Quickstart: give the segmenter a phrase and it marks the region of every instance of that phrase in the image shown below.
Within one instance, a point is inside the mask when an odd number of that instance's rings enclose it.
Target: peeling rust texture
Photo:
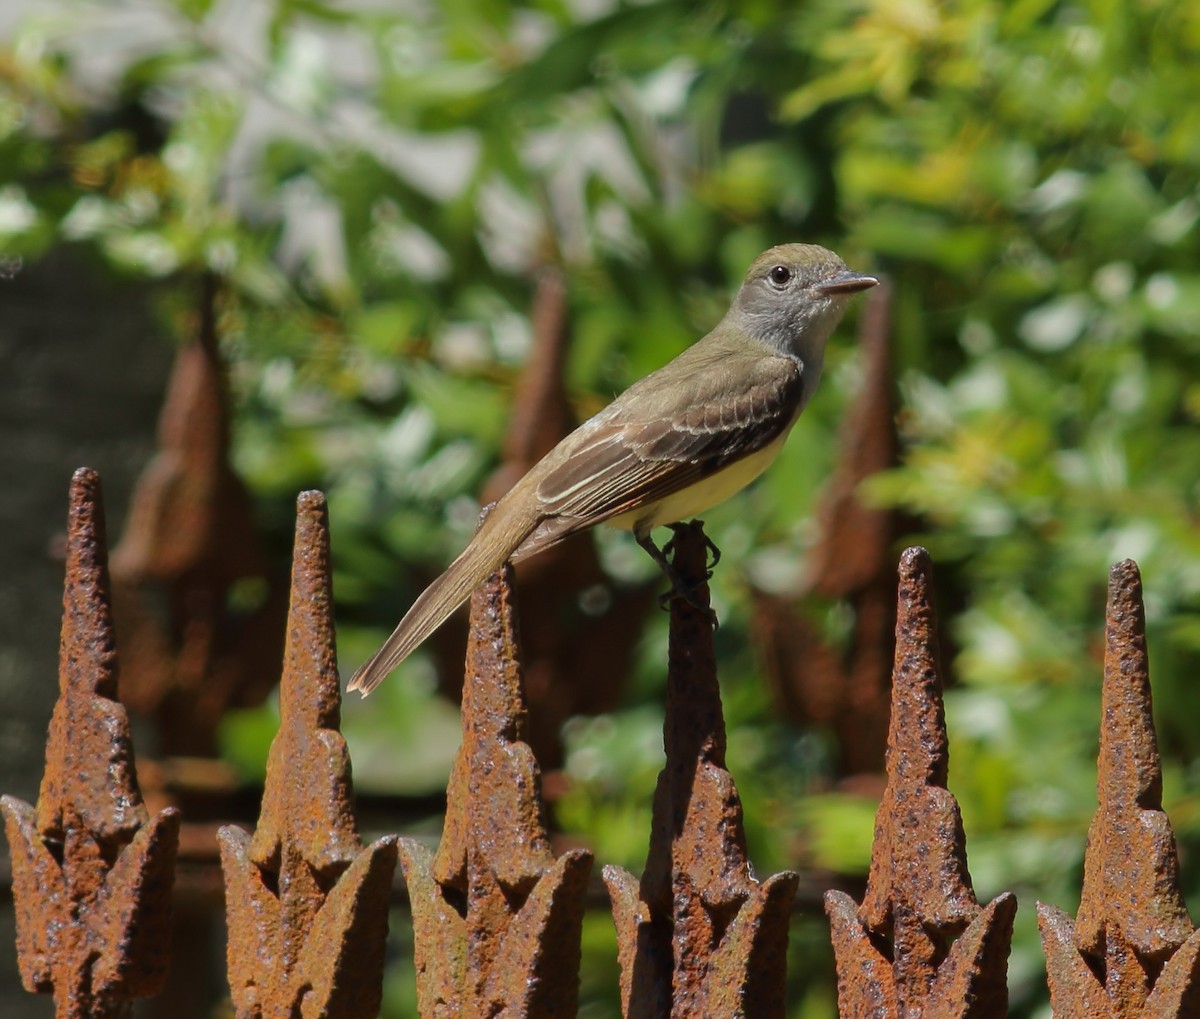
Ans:
[[[592,854],[576,849],[554,859],[544,824],[538,764],[523,738],[526,712],[513,604],[511,567],[504,567],[473,594],[462,709],[463,739],[447,789],[448,808],[441,842],[435,856],[415,840],[401,839],[400,853],[413,915],[419,1013],[423,1017],[542,1017],[575,1015],[578,995],[581,927]]]
[[[1039,903],[1038,912],[1054,1014],[1061,1017],[1175,1017],[1200,1015],[1200,983],[1197,979],[1200,933],[1193,932],[1180,887],[1178,859],[1173,831],[1161,807],[1162,779],[1152,712],[1141,581],[1137,565],[1127,559],[1110,570],[1098,774],[1098,807],[1089,831],[1080,908],[1075,921],[1057,908]]]
[[[176,755],[217,756],[216,728],[228,708],[259,704],[274,687],[286,609],[285,584],[268,566],[254,523],[250,499],[229,461],[228,400],[218,345],[219,292],[214,278],[208,277],[202,291],[195,339],[179,349],[159,422],[158,451],[137,482],[123,535],[112,556],[114,611],[123,640],[122,696],[131,711],[154,718],[161,744]]]
[[[877,815],[868,885],[861,908],[845,893],[830,892],[825,895],[837,965],[840,1016],[878,1019],[923,1016],[1002,1019],[1007,1005],[1006,972],[1016,900],[1006,892],[982,908],[974,896],[967,867],[965,841],[958,804],[946,788],[948,757],[930,559],[924,549],[909,548],[900,563],[891,713],[887,752],[887,785]]]
[[[785,716],[799,726],[826,726],[836,732],[841,775],[876,775],[882,771],[887,731],[891,664],[888,656],[895,617],[893,548],[905,524],[897,512],[868,505],[859,495],[864,479],[896,465],[898,445],[890,338],[891,292],[886,281],[872,290],[860,321],[858,346],[865,371],[861,389],[843,421],[839,436],[837,464],[818,511],[818,540],[811,551],[802,594],[792,598],[755,591],[752,631],[774,699]],[[854,628],[845,645],[830,643],[818,619],[832,601],[851,607]]]
[[[602,567],[593,541],[578,540],[553,548],[521,564],[516,581],[516,598],[526,618],[539,621],[523,635],[521,651],[523,686],[528,709],[524,735],[543,769],[556,769],[563,763],[562,726],[570,717],[608,712],[620,703],[638,643],[657,589],[657,580],[618,592]],[[578,424],[563,381],[570,336],[567,287],[560,271],[547,267],[539,272],[531,309],[532,345],[517,385],[503,447],[503,462],[483,486],[483,503],[499,498]],[[461,695],[462,663],[466,641],[465,626],[456,623],[439,629],[431,639],[444,692],[455,699]]]
[[[625,1017],[771,1017],[784,1015],[785,962],[789,916],[799,877],[788,871],[760,883],[750,875],[739,795],[725,766],[726,737],[716,673],[711,622],[704,612],[679,597],[672,602],[668,684],[664,739],[667,762],[656,787],[649,855],[641,882],[619,867],[606,867],[603,874],[611,896],[618,940],[623,1010]],[[673,544],[675,570],[703,604],[708,604],[707,540],[699,521],[677,528]]]
[[[221,827],[218,837],[226,889],[228,973],[235,1013],[241,1019],[290,1019],[321,1016],[330,1019],[356,1019],[377,1014],[380,1004],[389,894],[397,856],[396,838],[387,835],[363,849],[351,809],[352,791],[348,750],[340,731],[340,693],[334,636],[327,516],[324,498],[318,491],[299,496],[284,666],[280,687],[280,729],[272,743],[258,828],[252,836],[236,826]]]
[[[156,994],[167,972],[172,890],[179,825],[179,813],[171,808],[149,817],[137,784],[128,718],[117,698],[118,660],[111,614],[106,540],[99,477],[83,468],[75,473],[71,486],[59,675],[60,695],[53,713],[46,750],[46,767],[36,808],[8,795],[0,800],[11,855],[19,966],[24,987],[31,992],[52,994],[59,1019],[108,1019],[128,1015],[131,999]]]

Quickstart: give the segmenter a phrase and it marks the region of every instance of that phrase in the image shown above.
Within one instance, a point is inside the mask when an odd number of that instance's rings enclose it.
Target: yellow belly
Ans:
[[[608,521],[608,525],[644,533],[655,527],[689,519],[724,501],[745,487],[765,471],[775,459],[787,436],[787,431],[761,450],[735,462],[698,482],[657,502],[612,518]]]

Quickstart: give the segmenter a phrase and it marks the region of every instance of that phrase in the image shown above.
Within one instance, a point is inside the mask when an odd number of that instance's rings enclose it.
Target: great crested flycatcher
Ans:
[[[356,673],[348,688],[368,694],[469,596],[472,590],[507,560],[516,563],[602,521],[632,530],[640,543],[663,565],[666,559],[649,539],[652,528],[690,518],[741,490],[769,466],[819,382],[825,346],[851,295],[876,285],[876,278],[849,270],[837,255],[816,245],[786,244],[768,250],[753,262],[726,315],[712,331],[664,366],[629,387],[608,406],[564,438],[495,504],[464,551],[419,597],[384,644]]]

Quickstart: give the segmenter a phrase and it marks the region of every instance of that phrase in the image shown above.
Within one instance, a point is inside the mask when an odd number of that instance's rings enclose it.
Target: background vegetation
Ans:
[[[856,267],[888,273],[895,285],[902,466],[870,482],[868,498],[912,513],[938,565],[957,686],[946,695],[952,745],[951,788],[962,804],[979,897],[1014,889],[1022,903],[1010,979],[1017,1014],[1045,1010],[1033,900],[1074,908],[1094,790],[1104,583],[1109,563],[1130,555],[1143,569],[1166,797],[1193,897],[1200,891],[1200,693],[1200,115],[1200,6],[1163,0],[763,2],[565,0],[366,4],[268,0],[37,4],[0,48],[0,288],[20,287],[22,268],[68,247],[120,277],[143,280],[165,330],[185,335],[197,276],[211,270],[228,282],[220,323],[236,396],[236,458],[269,527],[286,536],[296,490],[316,485],[330,495],[342,663],[352,669],[415,595],[409,577],[449,560],[473,527],[478,487],[496,462],[513,383],[529,345],[532,280],[541,265],[565,271],[573,332],[567,381],[580,418],[713,325],[746,263],[766,245],[793,238],[828,243]],[[708,519],[725,554],[716,589],[733,770],[747,802],[752,851],[761,872],[812,864],[849,874],[864,872],[874,803],[839,793],[828,734],[795,732],[775,719],[747,643],[748,580],[785,587],[800,574],[840,409],[855,391],[857,358],[844,328],[822,391],[765,481]],[[569,723],[563,825],[592,842],[602,860],[641,868],[660,750],[663,621],[655,615],[623,710]],[[359,786],[423,791],[443,785],[457,726],[452,708],[435,694],[431,663],[418,655],[364,710],[346,711]],[[797,923],[791,967],[795,1016],[833,1014],[821,918]],[[612,934],[603,915],[588,926],[584,1014],[615,1015]],[[228,754],[252,775],[266,754],[261,718],[231,723]],[[604,541],[603,561],[619,584],[648,578],[654,569],[627,540]],[[407,964],[397,962],[389,1015],[408,1015]]]

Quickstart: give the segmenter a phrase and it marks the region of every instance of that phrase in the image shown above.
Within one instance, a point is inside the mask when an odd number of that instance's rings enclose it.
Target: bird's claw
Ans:
[[[720,562],[722,554],[720,549],[702,529],[701,534],[705,542],[707,550],[712,556],[711,560],[706,567],[706,579],[711,579],[715,568]],[[664,557],[674,550],[675,537],[679,529],[687,525],[680,523],[667,524],[673,535],[664,546],[662,552]],[[703,527],[704,522],[700,520],[693,521]]]
[[[706,617],[715,632],[719,627],[719,621],[715,611],[708,603],[697,595],[695,588],[688,585],[679,585],[658,595],[658,604],[663,611],[669,610],[671,602],[677,599],[681,600]]]
[[[637,538],[638,542],[655,560],[671,583],[671,588],[658,596],[659,606],[664,610],[669,609],[670,603],[676,599],[680,599],[707,618],[714,631],[719,627],[719,621],[715,612],[707,600],[700,595],[697,590],[698,585],[686,581],[681,577],[668,557],[674,551],[675,535],[680,524],[669,525],[674,535],[660,550],[648,536]],[[712,579],[713,569],[721,556],[719,550],[705,534],[705,540],[714,557],[712,562],[705,570],[704,582]]]

